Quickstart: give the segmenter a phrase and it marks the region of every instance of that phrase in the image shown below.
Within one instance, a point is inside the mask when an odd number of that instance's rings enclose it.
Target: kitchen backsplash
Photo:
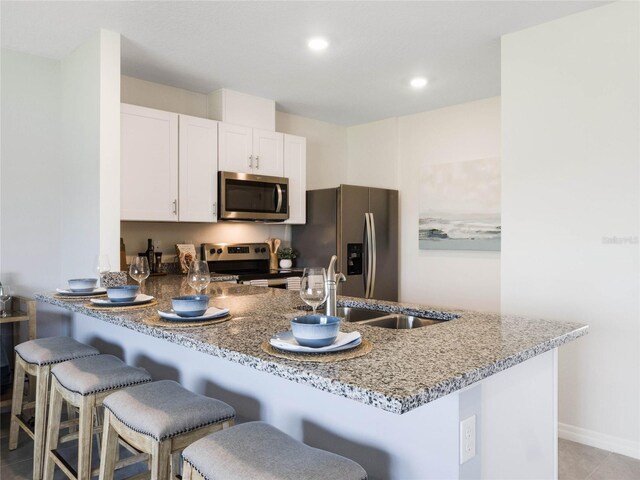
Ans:
[[[289,225],[275,224],[231,223],[217,223],[213,224],[193,223],[142,222],[126,222],[122,221],[120,235],[124,240],[127,257],[138,255],[136,254],[147,250],[147,239],[153,238],[156,251],[161,251],[163,255],[162,263],[171,263],[176,261],[175,243],[191,243],[195,245],[198,252],[201,243],[220,243],[263,242],[270,238],[280,238],[284,244],[289,244],[291,237],[291,229]]]

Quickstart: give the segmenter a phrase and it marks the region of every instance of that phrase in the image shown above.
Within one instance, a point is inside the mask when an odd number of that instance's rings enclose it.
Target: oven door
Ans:
[[[224,220],[267,221],[283,221],[289,218],[288,189],[288,178],[229,172],[219,172],[219,198],[220,212],[219,219]]]

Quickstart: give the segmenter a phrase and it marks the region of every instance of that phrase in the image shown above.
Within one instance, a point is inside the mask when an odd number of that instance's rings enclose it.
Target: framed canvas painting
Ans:
[[[424,250],[476,250],[499,251],[501,243],[501,222],[500,203],[501,191],[500,158],[488,158],[483,159],[425,166],[421,173],[419,228],[419,249]]]

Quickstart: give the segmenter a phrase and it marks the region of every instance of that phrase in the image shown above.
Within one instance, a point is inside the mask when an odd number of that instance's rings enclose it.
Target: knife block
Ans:
[[[270,253],[269,261],[270,267],[268,267],[272,270],[277,270],[278,268],[278,259],[277,254],[273,253]]]

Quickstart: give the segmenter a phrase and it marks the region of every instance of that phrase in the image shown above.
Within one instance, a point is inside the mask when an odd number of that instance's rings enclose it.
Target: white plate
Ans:
[[[207,309],[205,313],[201,316],[193,317],[183,317],[178,315],[172,310],[168,311],[164,311],[158,310],[158,314],[163,318],[174,321],[190,322],[193,321],[201,321],[213,319],[226,316],[231,311],[227,308],[221,309],[212,306]]]
[[[119,307],[137,305],[146,303],[155,298],[149,295],[142,294],[138,294],[135,300],[126,302],[115,302],[108,299],[91,299],[90,302],[98,306],[111,307]]]
[[[75,292],[68,289],[63,289],[57,288],[56,290],[59,294],[63,295],[74,296],[88,296],[102,294],[106,293],[106,288],[98,287],[89,292]]]
[[[362,338],[359,332],[352,332],[348,334],[343,332],[339,332],[335,342],[331,345],[324,347],[317,347],[317,348],[301,346],[295,339],[291,331],[284,331],[276,334],[270,338],[270,344],[275,348],[286,351],[300,353],[331,353],[346,350],[356,347],[362,343]],[[349,338],[354,338],[350,342]]]

